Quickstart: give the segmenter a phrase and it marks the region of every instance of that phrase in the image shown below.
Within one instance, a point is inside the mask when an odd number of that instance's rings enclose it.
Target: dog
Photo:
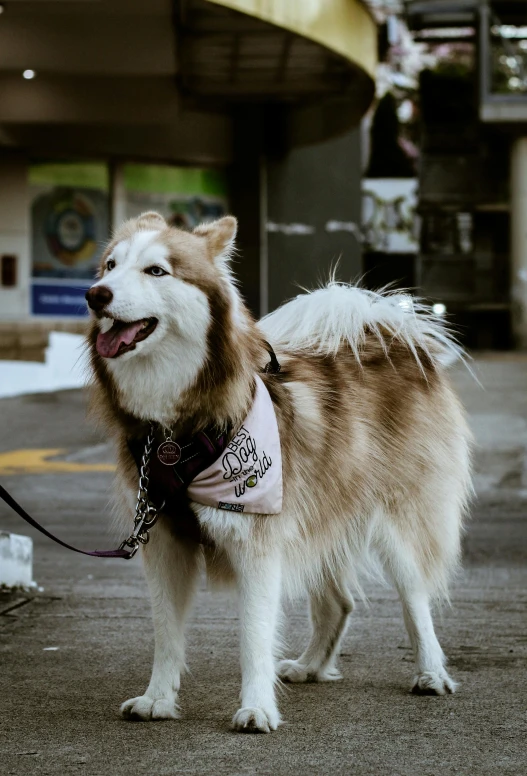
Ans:
[[[199,503],[185,491],[171,508],[169,494],[142,554],[152,605],[156,647],[151,679],[144,694],[124,702],[120,713],[131,721],[177,718],[181,672],[185,670],[184,627],[203,562],[211,581],[233,583],[239,592],[242,685],[241,704],[232,721],[235,731],[270,733],[282,722],[275,696],[278,682],[322,682],[340,679],[336,657],[354,603],[352,593],[360,589],[359,569],[379,562],[399,593],[416,665],[412,691],[443,696],[456,690],[432,624],[431,604],[448,596],[448,584],[459,563],[461,530],[471,495],[470,436],[463,410],[449,382],[445,365],[459,354],[457,347],[439,318],[405,293],[374,292],[333,281],[325,287],[298,296],[258,322],[249,314],[235,283],[229,261],[235,249],[237,222],[230,215],[187,232],[168,225],[160,215],[150,211],[121,225],[103,254],[99,277],[87,294],[92,320],[88,341],[94,377],[92,406],[107,431],[116,439],[118,452],[116,501],[118,513],[130,527],[137,490],[139,454],[150,427],[155,435],[154,447],[213,427],[233,441],[252,409],[257,385],[272,409],[265,427],[276,421],[281,461],[273,495],[281,502],[275,513],[233,511],[236,505]],[[283,595],[309,594],[312,635],[306,650],[295,660],[276,660],[277,633]],[[269,370],[270,357],[279,367]]]

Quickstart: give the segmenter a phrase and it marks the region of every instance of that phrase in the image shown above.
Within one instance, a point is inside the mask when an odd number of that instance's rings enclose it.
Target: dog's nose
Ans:
[[[86,292],[85,297],[91,309],[96,312],[100,312],[113,300],[113,293],[108,287],[95,285]]]

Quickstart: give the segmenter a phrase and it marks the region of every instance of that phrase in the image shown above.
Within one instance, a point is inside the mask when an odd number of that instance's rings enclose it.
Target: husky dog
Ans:
[[[242,681],[241,704],[232,721],[236,731],[270,732],[281,723],[275,692],[278,679],[291,682],[331,681],[341,678],[335,662],[352,607],[358,568],[374,557],[398,590],[415,659],[414,692],[441,695],[455,691],[431,620],[430,603],[446,596],[449,579],[459,561],[461,525],[470,495],[470,438],[464,414],[444,372],[456,349],[438,318],[405,294],[375,293],[335,282],[312,293],[300,295],[258,323],[252,320],[228,268],[238,224],[232,216],[199,226],[191,234],[169,226],[159,214],[149,212],[123,224],[103,255],[99,278],[86,295],[93,317],[89,342],[95,380],[93,405],[118,445],[118,510],[129,526],[134,510],[138,472],[129,444],[144,438],[153,423],[160,443],[167,429],[176,436],[212,426],[235,433],[251,408],[258,374],[272,400],[280,437],[283,478],[283,504],[279,514],[242,514],[189,501],[180,520],[163,512],[142,553],[151,598],[155,633],[155,655],[151,679],[144,695],[127,700],[120,709],[124,718],[139,720],[177,718],[181,671],[185,669],[184,628],[203,558],[211,580],[234,582],[239,594]],[[283,594],[309,593],[312,633],[308,647],[296,660],[276,661],[277,628]],[[268,374],[269,344],[274,348],[282,371]]]

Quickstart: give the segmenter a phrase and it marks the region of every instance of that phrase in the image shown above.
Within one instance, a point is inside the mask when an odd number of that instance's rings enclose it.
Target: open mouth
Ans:
[[[106,358],[114,358],[135,349],[137,343],[142,341],[149,337],[155,329],[159,320],[155,318],[147,318],[136,321],[130,322],[115,320],[111,328],[106,332],[100,332],[97,337],[96,344],[96,349],[98,354]]]

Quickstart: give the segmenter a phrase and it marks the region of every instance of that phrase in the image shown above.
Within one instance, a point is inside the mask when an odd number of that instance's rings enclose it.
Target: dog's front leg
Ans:
[[[184,657],[184,631],[185,619],[196,585],[198,574],[198,545],[182,542],[173,537],[162,518],[151,532],[149,543],[143,549],[144,570],[150,592],[155,635],[154,663],[150,682],[144,695],[133,698],[122,704],[121,711],[124,718],[143,721],[178,717],[177,697],[180,686],[180,675],[185,666]]]
[[[280,605],[281,581],[281,565],[279,556],[262,556],[245,552],[243,557],[238,556],[231,559],[236,573],[239,595],[241,630],[241,660],[242,678],[241,707],[234,716],[233,725],[236,730],[243,732],[269,732],[276,729],[281,720],[275,698],[276,673],[274,652],[276,631]]]

